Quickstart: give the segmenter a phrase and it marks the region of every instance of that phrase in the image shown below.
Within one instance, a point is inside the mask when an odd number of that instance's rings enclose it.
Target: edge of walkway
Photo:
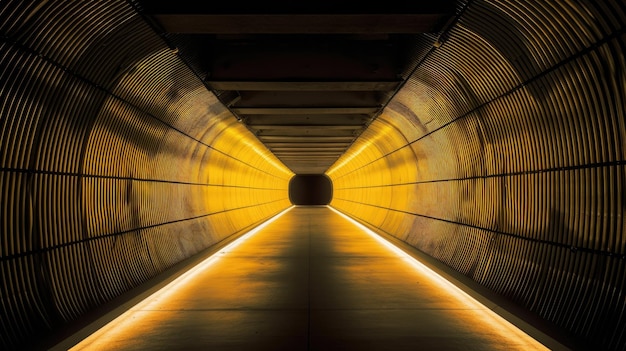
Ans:
[[[345,215],[380,236],[448,281],[482,304],[538,341],[551,350],[557,351],[586,350],[585,346],[581,345],[580,341],[574,340],[568,336],[555,325],[538,316],[503,296],[498,294],[434,258],[405,242],[379,228],[351,216],[329,205],[327,206]]]
[[[295,207],[291,206],[267,218],[252,224],[234,233],[203,250],[181,261],[159,274],[149,279],[149,280],[88,312],[77,320],[69,323],[47,339],[42,341],[40,346],[43,350],[56,351],[67,351],[98,330],[121,315],[128,310],[199,264],[217,253],[225,247],[239,238]]]

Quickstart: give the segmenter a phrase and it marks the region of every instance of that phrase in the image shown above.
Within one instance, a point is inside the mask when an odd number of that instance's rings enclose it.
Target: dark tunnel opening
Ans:
[[[305,175],[296,175],[289,181],[289,197],[292,204],[297,205],[328,205],[332,200],[333,189],[331,179],[327,176],[323,174],[309,174]]]

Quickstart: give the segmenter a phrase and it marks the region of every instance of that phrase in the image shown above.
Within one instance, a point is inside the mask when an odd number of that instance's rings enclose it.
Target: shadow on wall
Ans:
[[[333,187],[331,179],[324,174],[308,174],[306,175],[296,175],[292,177],[289,183],[289,198],[293,205],[307,205],[311,206],[316,205],[327,205],[331,202],[333,195]]]

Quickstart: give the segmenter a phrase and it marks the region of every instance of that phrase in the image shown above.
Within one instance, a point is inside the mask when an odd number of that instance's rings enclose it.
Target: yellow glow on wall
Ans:
[[[83,210],[74,217],[86,219],[85,232],[72,232],[82,226],[59,230],[60,238],[71,232],[76,238],[90,237],[88,256],[93,260],[84,262],[89,281],[62,278],[63,284],[74,295],[66,297],[70,304],[74,304],[72,315],[84,312],[87,301],[112,299],[176,264],[233,235],[247,230],[289,207],[288,185],[293,173],[278,160],[197,78],[178,58],[165,48],[148,52],[141,60],[141,69],[132,74],[122,76],[111,89],[114,94],[105,96],[101,109],[93,113],[93,123],[84,123],[92,130],[80,132],[88,135],[84,153],[84,168],[86,176],[80,178]],[[105,297],[96,299],[82,285],[107,287],[97,293]],[[59,277],[75,270],[57,270]],[[172,86],[174,76],[181,81],[180,86]],[[67,266],[77,266],[77,262],[68,261]],[[177,94],[162,94],[175,89]],[[55,223],[59,216],[53,216]]]
[[[326,172],[334,184],[334,195],[331,206],[404,240],[411,236],[419,235],[414,225],[419,219],[412,215],[418,213],[434,217],[453,218],[459,204],[451,196],[459,193],[458,184],[445,182],[429,182],[434,179],[438,180],[448,172],[451,178],[457,169],[458,158],[450,141],[456,139],[444,134],[422,138],[419,143],[413,141],[426,131],[417,117],[412,118],[407,107],[395,102],[382,113],[356,141],[353,146]],[[412,97],[402,92],[398,95],[408,99]]]

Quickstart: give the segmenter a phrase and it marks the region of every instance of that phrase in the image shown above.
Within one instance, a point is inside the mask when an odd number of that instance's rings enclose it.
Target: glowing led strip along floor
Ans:
[[[327,207],[333,211],[352,223],[385,247],[396,254],[402,259],[441,287],[441,289],[458,299],[459,303],[464,305],[471,309],[476,311],[476,318],[489,325],[495,330],[501,331],[516,338],[520,338],[530,344],[534,344],[534,349],[548,349],[538,341],[498,314],[496,313],[461,289],[401,249],[385,239],[381,236],[357,221],[330,206]]]
[[[194,279],[197,274],[207,269],[221,258],[231,252],[238,246],[292,209],[295,206],[291,206],[222,248],[217,252],[190,269],[172,281],[162,288],[138,303],[116,318],[80,342],[69,350],[79,350],[88,349],[91,343],[103,335],[114,330],[120,331],[128,328],[132,328],[133,319],[131,318],[134,313],[139,310],[147,310],[152,309],[162,301],[166,300],[181,287],[182,287],[189,281]]]

